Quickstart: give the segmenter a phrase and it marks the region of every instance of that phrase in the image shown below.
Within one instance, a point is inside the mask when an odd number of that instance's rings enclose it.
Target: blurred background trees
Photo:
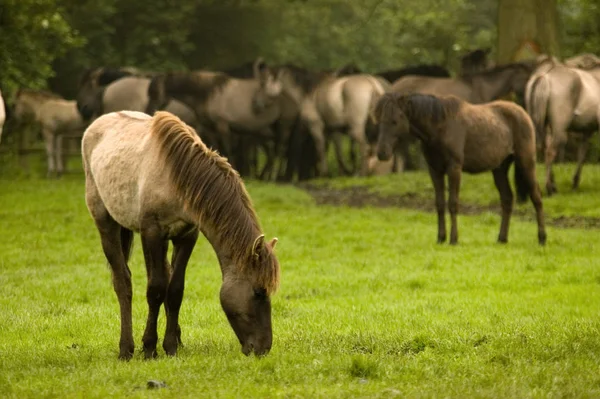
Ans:
[[[292,62],[313,68],[335,68],[352,61],[362,69],[373,72],[417,63],[436,63],[456,71],[460,55],[475,48],[488,47],[492,49],[491,58],[506,62],[513,51],[498,40],[507,32],[515,37],[515,27],[528,28],[524,18],[540,18],[534,35],[544,49],[564,57],[583,52],[600,53],[600,7],[597,0],[369,0],[356,1],[334,0],[9,0],[2,0],[0,12],[0,86],[4,92],[12,92],[16,87],[49,88],[69,98],[74,98],[80,73],[86,68],[100,66],[133,66],[149,70],[232,67],[260,56],[273,63]],[[556,4],[558,20],[536,15],[552,9],[548,4]],[[549,46],[545,41],[554,27],[558,33]]]

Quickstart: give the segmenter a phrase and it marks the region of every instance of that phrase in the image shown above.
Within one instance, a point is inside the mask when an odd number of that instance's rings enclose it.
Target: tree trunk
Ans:
[[[558,16],[556,0],[499,0],[498,17],[498,63],[506,63],[535,57],[536,53],[544,53],[559,56]]]

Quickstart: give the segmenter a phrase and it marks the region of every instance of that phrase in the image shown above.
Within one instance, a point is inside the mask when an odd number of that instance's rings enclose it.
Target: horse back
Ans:
[[[164,166],[159,161],[158,149],[151,135],[152,118],[140,112],[125,112],[108,113],[95,120],[85,131],[82,142],[82,154],[86,180],[86,202],[93,217],[99,217],[104,208],[117,223],[133,231],[139,231],[143,209],[149,208],[147,202],[155,202],[164,197],[164,192],[170,189],[168,178]]]

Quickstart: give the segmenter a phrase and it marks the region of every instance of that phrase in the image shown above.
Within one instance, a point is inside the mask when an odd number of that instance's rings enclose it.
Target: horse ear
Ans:
[[[277,241],[278,243],[278,238],[275,237],[269,241],[269,247],[270,245],[271,249],[274,249],[275,248]]]
[[[254,63],[253,68],[254,77],[262,83],[266,80],[268,73],[268,69],[267,65],[262,57],[258,57]]]
[[[258,257],[260,253],[260,249],[264,246],[264,234],[260,234],[255,240],[252,247],[252,253],[253,257]]]

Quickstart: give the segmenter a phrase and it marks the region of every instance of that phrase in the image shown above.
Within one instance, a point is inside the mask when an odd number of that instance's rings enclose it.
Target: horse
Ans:
[[[119,359],[130,360],[134,351],[132,331],[132,297],[131,274],[128,263],[134,231],[140,233],[148,279],[147,291],[148,317],[142,341],[146,360],[157,356],[157,321],[160,307],[164,304],[167,319],[163,347],[167,355],[174,356],[181,342],[181,330],[178,319],[183,293],[186,267],[200,232],[207,238],[216,253],[222,272],[220,302],[244,354],[264,355],[270,350],[272,343],[271,310],[270,297],[276,291],[280,274],[280,266],[274,251],[277,238],[266,241],[249,195],[239,175],[224,158],[204,144],[193,129],[171,113],[159,111],[152,116],[133,111],[123,111],[104,115],[94,121],[84,132],[82,151],[86,182],[86,204],[99,232],[103,250],[111,268],[113,283],[120,307],[121,327]],[[167,262],[168,240],[174,245],[171,263]]]
[[[334,74],[325,72],[312,72],[297,66],[286,64],[278,68],[283,90],[293,99],[300,109],[300,116],[306,124],[314,140],[318,156],[318,171],[321,176],[328,175],[328,168],[326,154],[326,132],[346,130],[350,137],[358,144],[360,152],[360,174],[365,176],[368,172],[368,160],[370,149],[365,131],[370,109],[374,106],[377,99],[387,91],[389,85],[384,79],[366,74],[358,74],[338,77]],[[338,153],[338,161],[342,161]]]
[[[81,79],[77,102],[78,109],[83,117],[87,120],[97,117],[103,114],[122,110],[145,111],[148,104],[148,90],[152,73],[148,72],[142,72],[133,68],[97,68],[84,73]],[[192,126],[196,126],[197,122],[193,111],[183,104],[177,101],[170,101],[165,107],[166,111],[173,113]]]
[[[394,82],[403,77],[409,75],[436,77],[443,77],[448,78],[451,76],[448,70],[442,66],[433,64],[419,64],[417,65],[408,66],[398,69],[386,70],[374,73],[377,76],[379,76],[385,79],[389,82]]]
[[[468,75],[477,72],[483,71],[489,69],[491,65],[490,61],[488,59],[489,54],[492,50],[489,48],[479,49],[473,50],[463,55],[460,59],[460,75]]]
[[[153,78],[148,90],[149,101],[145,112],[150,114],[158,109],[162,109],[169,99],[176,99],[193,109],[200,124],[217,133],[216,141],[220,142],[219,150],[227,156],[231,154],[231,142],[230,137],[232,130],[257,133],[266,137],[273,135],[269,128],[280,116],[280,105],[278,99],[281,92],[281,85],[277,78],[262,59],[258,59],[255,63],[253,79],[240,79],[231,77],[224,73],[211,71],[173,72],[158,75]]]
[[[513,205],[513,196],[508,177],[508,170],[513,160],[515,164],[515,180],[519,202],[524,202],[528,194],[535,208],[538,227],[538,239],[540,246],[546,243],[544,215],[540,189],[536,179],[536,158],[535,129],[527,113],[518,105],[511,102],[499,100],[485,104],[471,104],[454,96],[437,97],[433,95],[388,93],[380,99],[374,111],[380,130],[377,146],[377,155],[380,160],[388,160],[391,156],[393,147],[398,138],[409,134],[416,136],[420,140],[435,192],[435,198],[438,220],[438,244],[446,241],[444,178],[448,174],[449,195],[448,208],[451,218],[450,244],[458,244],[457,218],[461,175],[462,171],[473,174],[491,170],[501,198],[502,218],[498,241],[505,244],[508,240],[509,223]]]
[[[463,75],[458,78],[443,78],[416,76],[406,76],[392,83],[391,91],[404,94],[411,94],[415,93],[442,96],[452,95],[474,104],[490,102],[505,96],[513,92],[520,94],[524,92],[525,86],[533,71],[533,67],[530,63],[521,62],[501,65],[486,70]]]
[[[63,151],[63,139],[65,135],[76,133],[79,137],[85,128],[85,123],[78,111],[76,101],[72,100],[66,100],[51,92],[21,88],[16,92],[14,107],[15,118],[20,121],[30,117],[40,126],[45,144],[47,157],[47,173],[48,177],[63,175],[65,169]]]
[[[3,127],[6,119],[6,115],[5,104],[2,96],[2,92],[0,90],[0,143],[2,137]]]
[[[588,65],[588,70],[570,67],[556,62],[549,62],[541,65],[532,76],[526,87],[526,108],[533,120],[539,137],[544,144],[544,154],[546,170],[546,191],[549,196],[557,192],[557,189],[552,169],[552,165],[559,150],[564,148],[568,138],[567,131],[572,131],[582,134],[577,153],[577,168],[572,180],[572,188],[577,189],[580,181],[582,169],[589,147],[589,140],[592,134],[597,131],[600,125],[600,63]]]

